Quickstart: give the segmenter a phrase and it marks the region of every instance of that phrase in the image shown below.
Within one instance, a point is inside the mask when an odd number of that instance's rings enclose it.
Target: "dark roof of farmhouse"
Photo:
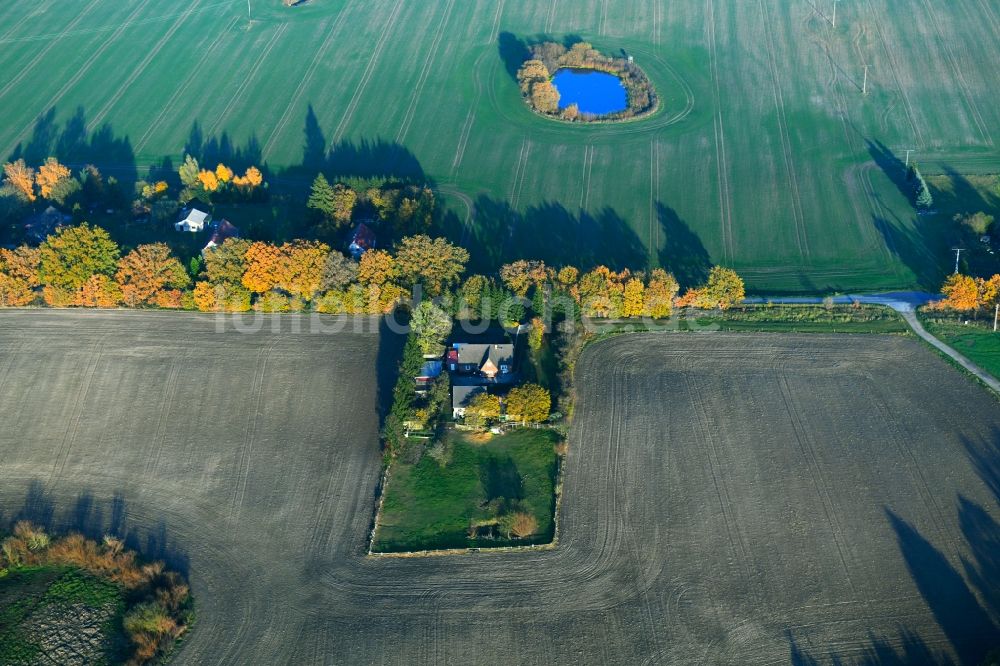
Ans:
[[[455,343],[454,347],[457,352],[457,362],[461,364],[471,364],[482,365],[491,361],[495,366],[512,363],[514,348],[512,344],[486,344],[464,343]]]

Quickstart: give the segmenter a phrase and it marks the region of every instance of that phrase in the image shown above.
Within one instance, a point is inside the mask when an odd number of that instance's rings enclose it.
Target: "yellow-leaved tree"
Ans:
[[[39,168],[36,177],[36,183],[43,198],[50,198],[56,185],[63,180],[71,177],[71,170],[59,163],[57,159],[53,157],[49,157]]]

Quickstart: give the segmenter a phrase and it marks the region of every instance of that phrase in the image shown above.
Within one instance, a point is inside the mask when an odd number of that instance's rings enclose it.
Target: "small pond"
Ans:
[[[628,105],[627,92],[618,76],[594,70],[565,68],[557,71],[553,79],[553,83],[560,95],[559,109],[561,110],[575,103],[581,113],[600,116],[625,111]]]

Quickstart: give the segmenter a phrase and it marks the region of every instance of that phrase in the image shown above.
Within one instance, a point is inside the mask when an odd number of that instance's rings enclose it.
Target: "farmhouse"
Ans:
[[[227,220],[224,219],[220,222],[212,224],[213,234],[206,245],[201,252],[202,256],[209,250],[220,245],[230,238],[240,238],[240,229]]]
[[[486,392],[486,387],[482,385],[473,385],[455,384],[452,389],[453,407],[453,417],[457,419],[464,418],[466,410],[475,396]]]
[[[43,242],[62,225],[67,224],[72,220],[71,216],[65,215],[52,206],[48,206],[44,211],[28,218],[24,226],[25,235],[29,241],[38,244]]]
[[[198,232],[203,230],[207,224],[211,222],[211,218],[209,214],[194,208],[189,208],[181,211],[182,218],[174,225],[176,230],[180,232]]]
[[[514,348],[513,344],[494,344],[454,343],[447,353],[446,360],[449,372],[454,374],[483,379],[490,381],[508,381],[512,379],[513,371]]]
[[[355,260],[359,260],[361,256],[367,251],[375,248],[376,244],[376,236],[369,225],[364,222],[360,222],[352,234],[349,246],[349,251]]]

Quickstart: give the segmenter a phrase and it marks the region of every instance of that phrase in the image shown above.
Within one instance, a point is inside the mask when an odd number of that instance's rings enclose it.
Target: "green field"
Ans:
[[[418,551],[430,549],[519,545],[550,542],[554,533],[554,494],[557,472],[557,456],[555,447],[561,439],[554,431],[524,429],[480,442],[457,432],[448,433],[441,454],[425,452],[416,461],[407,459],[406,454],[393,462],[373,546],[376,552]],[[536,535],[527,539],[509,541],[503,538],[469,538],[470,521],[487,521],[494,515],[490,501],[499,501],[533,516],[538,524]],[[414,446],[424,448],[418,441]]]
[[[927,329],[934,335],[995,377],[1000,378],[1000,333],[994,333],[991,328],[977,325],[964,325],[934,320],[924,322]]]
[[[987,0],[897,2],[874,0],[841,1],[835,30],[827,19],[833,2],[782,3],[771,0],[420,0],[319,0],[288,10],[277,0],[253,0],[254,22],[248,27],[245,0],[196,0],[164,3],[151,0],[41,0],[0,6],[0,154],[38,159],[53,151],[70,163],[94,162],[127,178],[168,157],[174,165],[187,147],[207,160],[264,161],[275,186],[301,187],[322,167],[331,173],[424,175],[435,183],[450,212],[441,229],[470,248],[480,269],[525,255],[588,266],[599,261],[617,267],[668,266],[686,283],[698,279],[710,262],[731,265],[745,275],[751,290],[772,292],[936,287],[950,256],[934,216],[916,217],[900,190],[904,149],[915,149],[925,172],[987,173],[1000,171],[993,133],[1000,124],[999,87],[1000,11]],[[635,123],[574,127],[535,116],[521,103],[512,74],[521,41],[582,36],[607,53],[631,53],[657,86],[664,104],[659,114]],[[860,90],[867,65],[869,95]]]

